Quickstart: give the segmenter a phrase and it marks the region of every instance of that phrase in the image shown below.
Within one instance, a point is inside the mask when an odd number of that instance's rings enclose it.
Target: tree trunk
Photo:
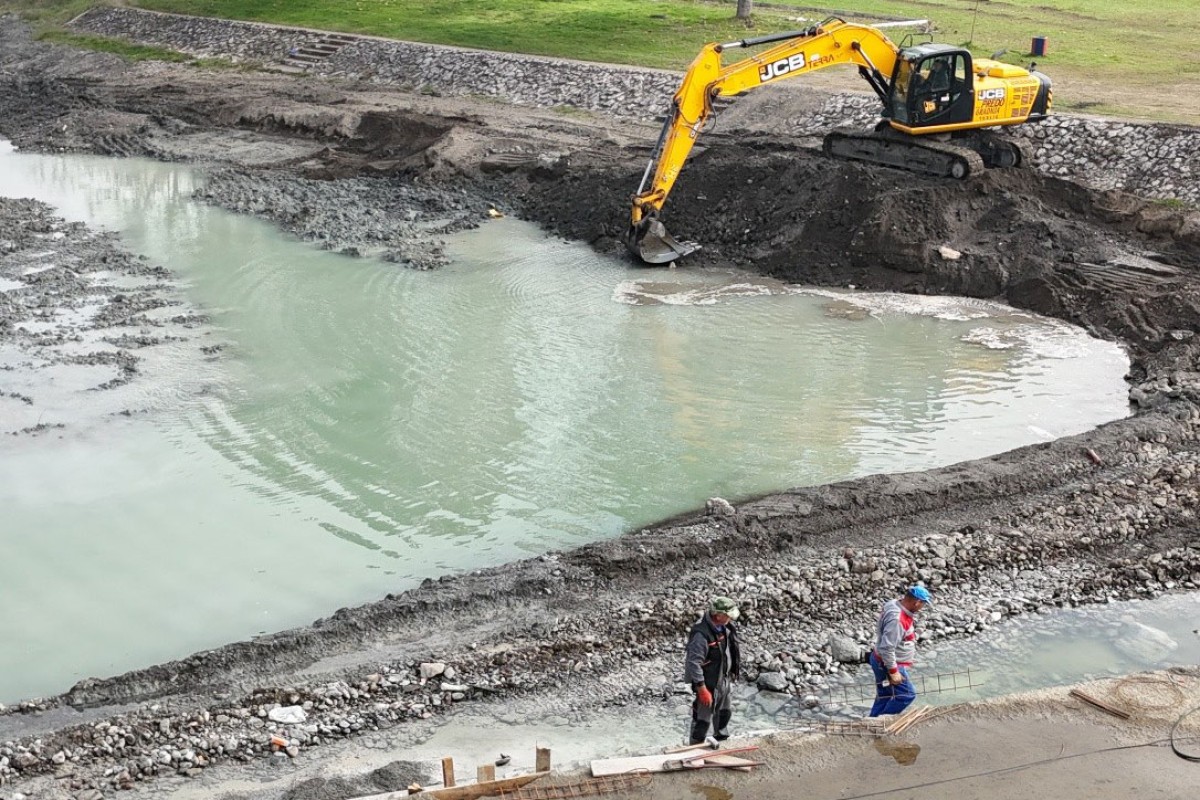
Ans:
[[[751,17],[753,5],[753,0],[737,0],[737,5],[736,18],[742,20],[749,20]]]

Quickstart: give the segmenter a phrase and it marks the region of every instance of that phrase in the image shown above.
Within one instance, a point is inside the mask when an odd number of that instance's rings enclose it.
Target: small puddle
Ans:
[[[720,787],[702,784],[695,784],[690,787],[694,793],[698,794],[705,800],[732,800],[733,794],[729,791]]]
[[[892,757],[899,765],[906,766],[914,764],[921,750],[921,746],[913,742],[897,741],[884,738],[875,740],[874,747],[881,754]]]

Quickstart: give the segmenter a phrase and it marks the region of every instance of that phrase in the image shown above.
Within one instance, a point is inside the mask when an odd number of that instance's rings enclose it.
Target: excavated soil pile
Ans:
[[[1132,417],[1077,437],[920,474],[880,476],[713,507],[608,542],[437,581],[316,623],[120,676],[83,681],[67,693],[0,712],[0,782],[42,796],[143,786],[150,795],[199,775],[210,797],[226,790],[218,766],[258,782],[265,762],[294,764],[288,782],[321,775],[323,754],[370,735],[373,748],[403,747],[418,725],[458,703],[511,703],[523,697],[575,724],[635,702],[661,703],[678,668],[680,635],[716,586],[744,602],[748,675],[789,669],[816,680],[836,669],[827,642],[828,632],[861,630],[885,594],[920,576],[940,593],[930,639],[967,636],[1006,617],[1062,606],[1197,588],[1200,578],[1194,509],[1200,502],[1197,331],[1200,327],[1200,217],[1196,212],[1022,172],[995,173],[961,184],[832,162],[771,130],[813,100],[772,95],[759,129],[752,97],[739,107],[739,130],[708,136],[670,198],[664,218],[675,234],[706,245],[680,268],[738,267],[789,280],[828,285],[993,297],[1085,325],[1130,345]],[[629,202],[657,131],[654,126],[405,93],[376,87],[122,61],[34,43],[10,18],[0,25],[0,132],[24,149],[146,155],[195,162],[215,170],[204,200],[264,217],[340,250],[375,246],[414,266],[437,266],[437,232],[484,222],[494,207],[609,252],[620,252]],[[283,730],[267,714],[291,703],[306,705],[308,724]],[[276,731],[290,736],[286,750],[271,749]]]
[[[662,215],[676,238],[696,240],[705,248],[680,262],[680,266],[735,265],[789,281],[867,289],[999,298],[1017,306],[1089,326],[1102,336],[1123,338],[1156,350],[1170,329],[1188,329],[1197,321],[1195,271],[1200,262],[1200,214],[1112,192],[1104,193],[1028,170],[991,171],[967,182],[925,179],[902,172],[834,162],[808,149],[732,141],[728,136],[688,163]],[[628,195],[638,176],[631,170],[589,169],[581,165],[559,183],[530,185],[525,213],[560,233],[617,253],[628,222]],[[596,198],[612,198],[597,212]]]

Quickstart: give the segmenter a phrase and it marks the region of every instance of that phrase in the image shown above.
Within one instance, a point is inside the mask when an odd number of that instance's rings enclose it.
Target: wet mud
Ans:
[[[1054,607],[1196,589],[1200,584],[1195,512],[1200,499],[1198,330],[1200,326],[1200,213],[1026,171],[995,172],[961,184],[829,161],[803,141],[757,131],[753,105],[740,109],[738,128],[709,136],[672,195],[664,218],[675,235],[705,244],[681,269],[749,271],[788,282],[997,299],[1069,321],[1129,347],[1131,417],[1079,436],[922,473],[881,476],[718,503],[607,542],[438,580],[311,624],[128,673],[85,680],[56,697],[31,700],[0,712],[4,783],[27,790],[162,792],[199,777],[212,792],[225,791],[219,769],[268,770],[271,763],[318,772],[326,753],[423,724],[464,702],[502,706],[517,698],[544,698],[544,710],[570,721],[589,711],[672,701],[681,637],[707,596],[718,590],[743,601],[748,677],[775,671],[818,684],[842,668],[831,653],[830,631],[863,640],[878,603],[909,581],[925,580],[941,598],[926,640],[967,636],[1010,617]],[[486,222],[492,212],[516,215],[620,257],[629,200],[658,131],[633,123],[264,74],[142,64],[40,44],[10,18],[0,28],[0,134],[29,150],[138,155],[200,163],[215,172],[202,200],[259,216],[337,250],[393,255],[398,268],[441,264],[439,234]],[[305,723],[277,723],[269,714],[283,706],[301,708]],[[323,782],[288,797],[330,797]],[[802,114],[811,98],[801,94],[787,113]],[[779,98],[761,128],[774,128]]]

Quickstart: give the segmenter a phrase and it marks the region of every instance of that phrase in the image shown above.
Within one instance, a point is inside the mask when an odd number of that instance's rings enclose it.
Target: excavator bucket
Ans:
[[[650,264],[665,264],[698,250],[701,246],[695,242],[677,240],[668,232],[662,222],[654,218],[650,218],[643,224],[630,229],[626,244],[630,251],[644,262]]]

